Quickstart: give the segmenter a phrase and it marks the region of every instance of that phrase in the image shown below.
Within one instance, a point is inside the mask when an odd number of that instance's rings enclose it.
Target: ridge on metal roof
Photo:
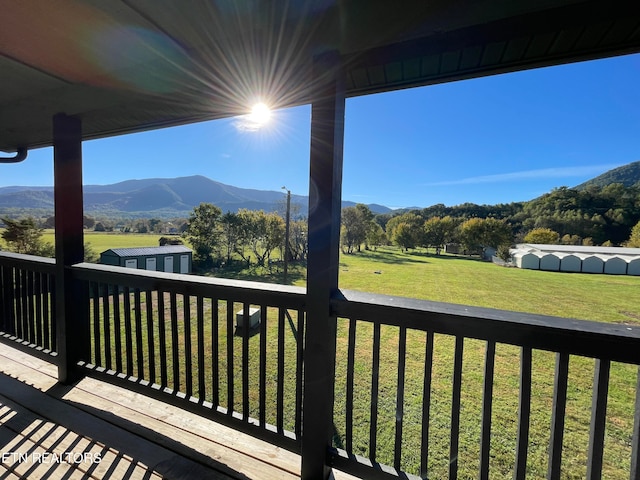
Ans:
[[[187,253],[192,252],[192,250],[182,245],[166,245],[168,246],[148,247],[139,247],[117,248],[108,249],[100,254],[102,255],[108,252],[111,252],[117,256],[123,257],[130,256],[157,255],[161,254],[182,253]]]

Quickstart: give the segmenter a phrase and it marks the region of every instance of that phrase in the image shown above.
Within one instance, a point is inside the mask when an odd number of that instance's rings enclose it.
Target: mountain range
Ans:
[[[83,189],[85,214],[124,217],[186,217],[192,212],[193,208],[203,202],[215,204],[224,212],[236,212],[240,209],[274,211],[282,208],[286,197],[284,192],[240,188],[215,181],[203,176],[198,175],[185,177],[130,180],[108,185],[85,185]],[[0,188],[0,211],[11,209],[35,209],[53,212],[54,204],[53,187],[46,187],[9,186]],[[306,212],[308,208],[308,197],[299,195],[291,195],[292,206],[298,206],[300,212]],[[392,210],[382,205],[370,204],[370,209],[375,213],[387,213]],[[355,202],[344,201],[343,206],[354,206]]]
[[[183,177],[130,180],[108,185],[84,185],[84,210],[87,215],[125,218],[148,217],[152,216],[159,218],[186,217],[192,212],[193,208],[203,202],[215,204],[224,212],[236,212],[242,208],[269,211],[282,210],[285,199],[284,192],[241,188],[221,183],[200,175]],[[0,214],[18,210],[35,210],[49,215],[53,213],[54,206],[53,187],[8,186],[0,188]],[[640,160],[609,171],[575,187],[577,189],[582,189],[592,186],[602,187],[612,183],[621,183],[627,186],[640,184]],[[308,210],[308,196],[291,195],[291,205],[304,215]],[[375,213],[390,213],[393,209],[377,204],[369,204],[369,208]],[[342,201],[343,206],[354,206],[356,202]]]

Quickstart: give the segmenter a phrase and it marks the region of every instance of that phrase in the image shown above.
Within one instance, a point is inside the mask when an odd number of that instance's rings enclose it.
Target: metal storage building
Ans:
[[[560,245],[534,244],[519,244],[516,249],[511,249],[512,262],[519,268],[537,269],[551,271],[578,272],[587,273],[625,275],[640,275],[640,248]],[[541,258],[537,266],[534,257]],[[525,263],[523,258],[532,259]]]
[[[623,275],[627,274],[627,269],[628,261],[618,256],[614,256],[606,260],[604,266],[604,273],[608,274]]]
[[[192,250],[182,245],[166,245],[168,246],[150,247],[118,248],[106,250],[100,254],[100,263],[103,264],[157,271],[188,274],[192,272]]]
[[[629,258],[628,260],[627,275],[640,275],[640,257],[635,257],[637,258]]]
[[[540,270],[553,271],[560,271],[560,258],[556,254],[552,253],[543,253],[540,258]]]
[[[582,273],[594,273],[599,274],[603,273],[604,269],[604,260],[600,256],[594,255],[584,255],[582,263]]]
[[[560,260],[560,271],[573,272],[582,272],[582,259],[575,254],[563,254]]]
[[[536,253],[524,251],[519,251],[513,254],[513,258],[515,263],[518,268],[539,270],[540,266],[540,258]]]

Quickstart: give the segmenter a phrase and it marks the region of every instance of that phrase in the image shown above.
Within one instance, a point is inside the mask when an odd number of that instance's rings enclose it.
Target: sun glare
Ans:
[[[265,125],[269,122],[271,115],[271,110],[266,104],[262,103],[256,103],[252,108],[251,113],[249,117],[251,121],[261,126]]]

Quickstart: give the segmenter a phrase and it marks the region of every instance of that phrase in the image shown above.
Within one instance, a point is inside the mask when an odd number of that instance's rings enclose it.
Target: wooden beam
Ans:
[[[335,51],[316,58],[315,71],[320,93],[312,105],[310,166],[309,223],[309,244],[307,280],[307,328],[305,342],[304,390],[302,444],[302,480],[327,479],[332,471],[327,464],[327,452],[332,440],[336,330],[336,318],[330,311],[330,297],[338,289],[339,245],[345,101],[344,78],[340,57]]]
[[[78,360],[87,359],[89,351],[88,295],[80,282],[72,279],[70,267],[83,261],[84,254],[83,237],[82,155],[81,119],[61,113],[53,116],[54,159],[55,244],[56,260],[56,307],[58,366],[59,381],[63,383],[72,383],[80,377],[80,370],[75,368]]]

